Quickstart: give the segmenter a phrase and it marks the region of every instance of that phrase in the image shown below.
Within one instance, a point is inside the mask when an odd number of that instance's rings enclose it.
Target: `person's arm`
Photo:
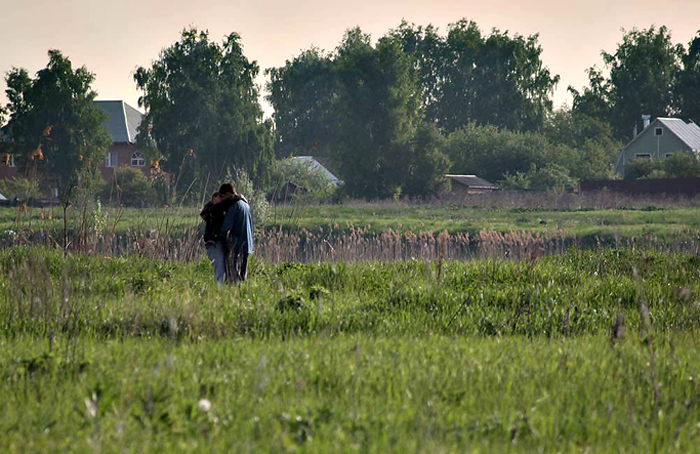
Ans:
[[[200,216],[206,221],[211,209],[213,205],[213,203],[211,202],[207,202],[200,213]]]
[[[221,226],[219,230],[219,237],[224,238],[226,237],[228,233],[234,226],[237,216],[238,206],[233,204],[228,210],[224,218]]]

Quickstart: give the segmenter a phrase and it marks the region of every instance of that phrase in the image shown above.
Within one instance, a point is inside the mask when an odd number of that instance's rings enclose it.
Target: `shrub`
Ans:
[[[108,202],[133,207],[142,207],[153,206],[156,202],[156,192],[151,182],[140,170],[129,167],[120,167],[115,170],[113,178],[105,186],[101,193],[101,198]]]
[[[298,161],[291,158],[276,161],[273,173],[273,179],[275,185],[270,192],[273,199],[278,200],[286,198],[291,198],[295,200],[314,201],[326,201],[331,199],[336,189],[335,185],[331,181],[321,170],[312,167],[307,163]],[[298,188],[290,197],[283,193],[287,181],[293,184]]]
[[[25,178],[12,178],[0,180],[0,192],[9,200],[17,199],[24,200],[40,198],[42,195],[37,183]]]

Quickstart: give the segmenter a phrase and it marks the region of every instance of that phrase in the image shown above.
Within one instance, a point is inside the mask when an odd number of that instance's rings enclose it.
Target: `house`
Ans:
[[[108,101],[94,101],[108,116],[104,125],[112,137],[113,143],[108,149],[105,163],[99,167],[104,178],[110,178],[115,168],[125,166],[137,168],[147,175],[150,173],[150,166],[148,166],[144,156],[136,147],[136,140],[138,129],[144,115],[122,100],[110,100]]]
[[[147,175],[151,172],[142,153],[136,148],[136,138],[143,114],[123,101],[119,100],[113,101],[95,101],[96,105],[106,113],[108,117],[104,124],[112,138],[113,144],[108,148],[106,159],[100,166],[101,173],[105,179],[111,178],[115,168],[119,166],[128,166],[140,169]],[[6,157],[5,165],[0,165],[0,179],[18,176],[18,170],[15,164],[14,156],[10,155]],[[0,142],[7,140],[5,137],[1,137]],[[0,143],[0,151],[2,151],[2,143]]]
[[[651,123],[649,115],[642,116],[644,123],[644,129],[638,134],[634,134],[633,139],[621,150],[615,165],[616,172],[623,174],[626,165],[636,159],[663,159],[677,152],[689,152],[700,153],[700,127],[693,122],[687,123],[680,119],[674,118],[657,118]]]
[[[460,175],[448,174],[444,176],[451,181],[452,187],[452,192],[458,194],[475,194],[492,192],[498,189],[496,185],[474,175]]]

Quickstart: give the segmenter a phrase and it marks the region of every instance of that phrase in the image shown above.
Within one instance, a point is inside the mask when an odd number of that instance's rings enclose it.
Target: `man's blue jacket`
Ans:
[[[219,232],[219,237],[224,238],[229,238],[231,250],[235,253],[253,253],[253,222],[249,204],[242,200],[240,200],[230,207],[227,212]]]

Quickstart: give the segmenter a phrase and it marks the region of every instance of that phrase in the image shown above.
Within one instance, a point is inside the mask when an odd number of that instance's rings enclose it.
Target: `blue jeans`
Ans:
[[[226,279],[226,261],[224,245],[222,241],[217,241],[214,245],[206,248],[207,255],[213,266],[214,277],[217,283],[223,283]]]

